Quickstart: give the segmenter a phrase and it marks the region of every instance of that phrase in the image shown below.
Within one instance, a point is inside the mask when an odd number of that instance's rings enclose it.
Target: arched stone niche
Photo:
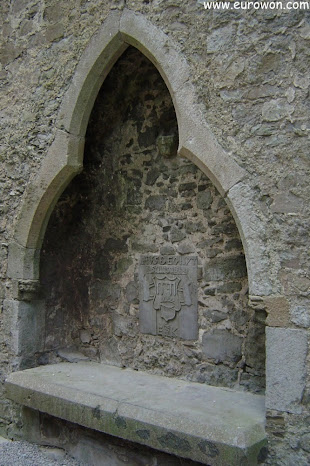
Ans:
[[[73,348],[93,360],[124,367],[211,384],[260,392],[264,390],[265,343],[264,338],[264,312],[256,313],[248,305],[248,282],[243,248],[236,225],[224,199],[209,179],[194,163],[177,155],[178,131],[174,107],[167,87],[153,64],[135,48],[129,47],[114,66],[101,88],[91,115],[86,135],[83,172],[74,179],[56,204],[47,229],[41,253],[41,281],[46,302],[46,337],[40,362],[53,363],[64,355],[63,348]],[[147,309],[147,319],[157,320],[153,327],[143,321],[144,297],[141,288],[147,286],[147,294],[154,284],[145,282],[143,262],[158,260],[162,263],[181,264],[193,262],[191,283],[178,283],[182,276],[157,275],[151,279],[179,289],[168,298],[174,300],[172,309],[168,303],[156,311]],[[178,300],[183,300],[188,286],[189,300],[188,319],[182,332],[181,320],[185,310],[175,315]],[[185,271],[183,267],[169,267],[170,273],[175,269]]]
[[[46,309],[39,291],[39,270],[40,250],[50,216],[60,196],[73,178],[81,171],[84,149],[84,136],[95,99],[102,84],[112,67],[129,45],[134,46],[148,57],[158,70],[165,82],[172,98],[177,117],[179,137],[179,154],[188,158],[210,179],[229,207],[234,218],[242,241],[247,267],[250,303],[259,313],[264,311],[266,297],[270,297],[269,306],[281,300],[280,289],[273,276],[273,265],[266,252],[266,241],[264,228],[256,208],[255,193],[244,170],[235,162],[233,154],[227,154],[216,142],[205,120],[203,111],[197,102],[189,68],[177,45],[160,30],[143,17],[125,9],[122,13],[112,12],[98,32],[91,40],[81,58],[69,88],[64,98],[56,125],[54,141],[47,153],[36,179],[27,189],[16,226],[14,237],[9,247],[8,282],[9,289],[4,306],[4,316],[7,320],[6,324],[13,334],[12,349],[16,357],[12,364],[19,368],[28,367],[36,363],[36,357],[45,349],[43,340]],[[304,385],[304,370],[303,360],[307,344],[303,331],[296,329],[272,328],[272,319],[268,319],[271,327],[267,329],[267,376],[266,407],[272,409],[300,414]],[[284,374],[290,373],[290,381]],[[279,353],[283,358],[278,360]]]
[[[12,348],[16,357],[14,364],[22,369],[33,365],[49,363],[60,356],[55,353],[55,340],[44,339],[46,314],[51,317],[49,302],[42,299],[39,285],[41,248],[49,219],[59,198],[71,181],[83,169],[84,139],[92,108],[101,86],[114,64],[130,45],[142,52],[153,64],[163,79],[171,96],[176,116],[179,143],[178,153],[184,160],[178,158],[166,159],[166,166],[170,171],[172,165],[176,163],[189,179],[183,182],[180,176],[177,182],[177,194],[180,200],[184,196],[184,205],[191,189],[180,187],[188,182],[195,184],[196,214],[202,216],[208,225],[207,210],[198,206],[199,196],[207,203],[212,199],[210,208],[227,219],[233,227],[233,238],[223,238],[222,249],[226,261],[231,253],[237,260],[237,269],[244,271],[231,280],[238,289],[239,297],[235,297],[226,290],[224,296],[230,295],[240,309],[247,309],[245,323],[230,329],[213,320],[219,317],[213,311],[235,314],[227,309],[201,309],[199,320],[200,331],[197,340],[200,350],[191,342],[187,349],[193,356],[203,357],[206,364],[205,374],[200,378],[198,373],[191,369],[189,379],[234,387],[243,384],[243,388],[255,391],[262,390],[262,367],[255,367],[246,381],[246,342],[255,340],[255,327],[263,329],[263,323],[254,322],[260,316],[264,316],[263,297],[271,293],[270,267],[265,254],[263,228],[255,211],[252,192],[247,184],[245,171],[235,162],[232,154],[228,154],[218,145],[204,118],[203,110],[197,102],[188,66],[177,46],[163,33],[144,18],[125,9],[123,13],[111,13],[101,29],[93,38],[82,56],[62,105],[56,125],[55,138],[43,162],[35,183],[28,187],[16,226],[14,240],[9,246],[8,278],[12,280],[12,293],[5,305],[12,330],[16,337]],[[73,319],[83,325],[74,328],[73,334],[63,333],[61,343],[78,345],[90,358],[114,363],[131,365],[133,361],[121,359],[108,361],[108,357],[117,358],[122,351],[110,352],[111,347],[98,349],[95,343],[95,334],[82,317],[86,301],[80,303],[77,313]],[[235,359],[222,361],[207,352],[204,339],[215,337],[221,335],[217,331],[233,336],[229,344],[234,348],[236,339],[242,338],[240,365]],[[188,376],[188,364],[184,363],[184,371],[176,364],[169,365],[165,360],[159,373],[183,378]],[[126,272],[134,273],[136,263],[122,263],[123,256],[119,261],[111,262],[117,273],[120,261]],[[132,296],[134,301],[128,304],[124,321],[138,319],[134,314],[136,297]],[[200,292],[212,298],[214,279],[200,286]],[[155,336],[165,342],[164,349],[173,351],[174,340],[163,336]],[[245,302],[247,279],[249,290],[255,310],[250,310]],[[243,245],[247,271],[246,277],[242,248],[231,215],[232,213]],[[174,361],[178,359],[180,347],[186,356],[186,344],[178,342]],[[148,369],[146,360],[140,359],[136,350],[138,369]],[[110,237],[102,240],[103,250],[108,245],[111,251],[113,245]],[[122,322],[113,322],[113,328],[122,333]],[[131,301],[130,286],[128,281],[123,289]],[[216,375],[218,365],[226,370],[226,375]],[[147,335],[140,338],[148,341],[149,347],[155,337]],[[204,272],[198,277],[204,281],[208,269],[201,263]],[[191,253],[179,250],[174,247],[176,253],[183,257]],[[98,256],[97,272],[105,273]],[[171,227],[165,233],[170,237],[173,225],[168,224],[160,228]],[[84,277],[81,273],[79,285],[85,288]],[[110,341],[124,337],[110,334]],[[54,216],[61,212],[61,199]],[[145,197],[144,202],[149,202],[149,210],[156,210]],[[133,240],[128,241],[133,253]],[[184,237],[184,243],[177,246],[181,248],[187,244]],[[105,279],[101,277],[95,277],[95,282]],[[226,284],[216,280],[218,287]],[[233,249],[227,251],[229,241]],[[150,198],[159,194],[148,193]],[[203,234],[207,224],[198,234]],[[46,237],[46,242],[51,238],[50,233]],[[113,285],[107,293],[112,293]],[[65,195],[70,192],[70,185]],[[126,344],[123,349],[126,355]]]
[[[18,337],[14,348],[17,359],[24,367],[33,363],[33,356],[43,350],[42,328],[45,320],[45,303],[40,298],[38,290],[40,250],[49,218],[61,193],[82,167],[85,134],[90,114],[100,87],[116,61],[129,45],[136,47],[152,62],[160,73],[170,93],[175,111],[178,129],[178,155],[192,162],[205,174],[228,205],[234,217],[244,248],[248,277],[249,295],[262,296],[270,293],[270,281],[267,273],[266,262],[261,226],[251,202],[252,195],[245,182],[245,172],[235,163],[231,154],[225,153],[215,140],[204,118],[201,108],[197,103],[195,93],[190,81],[190,71],[183,57],[178,53],[176,45],[172,43],[168,37],[141,16],[126,10],[122,13],[112,13],[96,36],[94,36],[82,57],[61,107],[54,141],[43,163],[35,184],[29,186],[15,230],[15,240],[9,245],[9,260],[8,275],[14,282],[15,301],[11,301],[7,305],[13,308],[16,322],[20,322],[16,331]]]
[[[205,120],[203,112],[197,101],[188,66],[177,45],[160,30],[143,17],[126,9],[122,13],[112,12],[96,35],[92,38],[81,58],[69,88],[64,98],[56,125],[55,138],[43,162],[35,182],[28,187],[16,225],[14,237],[9,247],[8,278],[12,280],[12,291],[6,303],[15,335],[14,343],[15,363],[26,366],[31,363],[34,355],[43,349],[42,333],[45,317],[45,305],[40,298],[38,290],[40,251],[48,221],[59,197],[69,183],[82,168],[85,133],[92,108],[100,87],[114,64],[129,45],[136,47],[155,65],[165,82],[172,98],[177,118],[179,137],[178,153],[194,163],[208,177],[225,200],[234,218],[243,244],[248,276],[249,294],[256,309],[264,308],[263,297],[279,292],[272,282],[272,266],[266,253],[264,229],[255,208],[254,193],[248,185],[245,171],[237,165],[232,154],[227,154],[216,141]]]
[[[269,271],[272,269],[265,254],[263,228],[253,205],[253,195],[246,182],[246,174],[242,168],[235,163],[232,154],[227,154],[217,143],[205,120],[202,110],[197,102],[187,63],[178,51],[178,47],[160,30],[143,17],[128,10],[121,13],[111,13],[97,34],[93,37],[81,58],[70,86],[64,98],[56,125],[55,138],[43,162],[35,183],[28,188],[15,229],[14,239],[9,247],[9,259],[8,276],[13,279],[34,280],[39,279],[39,265],[40,249],[49,217],[60,194],[82,167],[85,131],[94,102],[103,81],[118,58],[129,45],[133,45],[148,57],[159,71],[167,86],[173,101],[178,122],[179,140],[179,153],[195,163],[210,179],[227,202],[235,219],[244,246],[248,273],[250,296],[266,296],[272,292]]]

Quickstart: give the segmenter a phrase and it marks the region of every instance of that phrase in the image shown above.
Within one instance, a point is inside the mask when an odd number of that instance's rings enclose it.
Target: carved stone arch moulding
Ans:
[[[268,277],[269,265],[266,261],[262,227],[253,207],[253,195],[246,182],[246,173],[216,141],[206,121],[201,107],[197,102],[194,87],[191,83],[191,74],[188,64],[175,43],[163,32],[144,17],[129,10],[122,12],[112,12],[98,31],[91,39],[78,64],[70,86],[63,100],[56,125],[55,138],[44,159],[36,179],[28,188],[17,223],[13,240],[9,248],[9,261],[8,274],[10,278],[21,280],[38,280],[40,249],[50,215],[60,195],[75,175],[82,169],[83,163],[84,138],[90,114],[95,100],[102,83],[116,61],[130,44],[134,46],[149,58],[159,71],[169,89],[176,111],[179,133],[179,155],[186,157],[196,164],[211,180],[227,202],[233,214],[238,227],[245,251],[248,273],[250,294],[262,296],[272,293]]]

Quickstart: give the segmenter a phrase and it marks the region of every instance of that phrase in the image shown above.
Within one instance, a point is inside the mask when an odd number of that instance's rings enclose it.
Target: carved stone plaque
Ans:
[[[197,268],[198,260],[197,256],[175,256],[165,255],[159,256],[143,255],[140,259],[139,272],[140,294],[140,308],[139,312],[140,328],[141,332],[156,335],[160,335],[166,337],[186,339],[192,340],[197,338],[198,327],[197,316]]]

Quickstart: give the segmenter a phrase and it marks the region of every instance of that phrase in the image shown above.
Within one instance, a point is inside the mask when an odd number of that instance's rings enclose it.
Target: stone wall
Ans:
[[[261,391],[264,386],[264,312],[255,312],[248,307],[248,288],[244,256],[237,228],[224,200],[208,179],[195,165],[178,157],[176,152],[178,140],[177,124],[173,106],[168,90],[155,67],[136,49],[129,47],[110,73],[100,92],[93,110],[87,133],[83,173],[74,180],[60,199],[51,218],[43,245],[41,262],[42,278],[48,310],[46,328],[46,350],[56,350],[67,346],[80,349],[86,356],[121,366],[218,385]],[[155,255],[198,256],[198,337],[190,341],[168,336],[142,334],[139,329],[139,287],[138,272],[140,257],[146,254]],[[40,358],[51,360],[52,354],[46,354]]]
[[[179,52],[189,63],[198,101],[210,126],[218,141],[247,173],[244,199],[253,200],[249,211],[259,219],[261,242],[259,248],[268,265],[260,275],[265,288],[252,302],[262,314],[267,310],[267,323],[272,331],[270,339],[276,341],[275,330],[280,327],[291,336],[290,330],[298,330],[303,340],[309,338],[309,257],[308,253],[309,211],[309,108],[307,102],[309,95],[309,42],[310,36],[309,13],[301,10],[281,11],[206,11],[197,2],[176,0],[132,1],[61,1],[3,0],[0,5],[1,38],[0,55],[1,128],[0,159],[1,164],[0,275],[0,299],[12,299],[16,285],[7,275],[7,256],[17,219],[25,198],[25,189],[33,184],[55,135],[58,112],[80,58],[90,39],[105,21],[110,10],[123,12],[124,8],[141,14],[176,42]],[[268,413],[267,422],[270,444],[269,464],[310,464],[308,431],[309,421],[310,365],[309,352],[299,373],[301,392],[297,399],[299,413],[291,412],[284,406]],[[16,363],[10,307],[5,307],[0,316],[1,383]],[[0,412],[0,429],[6,435],[15,415],[1,389]],[[287,378],[285,383],[292,389],[294,378],[290,366],[286,367]],[[256,232],[249,227],[246,234],[255,236]],[[209,325],[212,319],[205,317]]]

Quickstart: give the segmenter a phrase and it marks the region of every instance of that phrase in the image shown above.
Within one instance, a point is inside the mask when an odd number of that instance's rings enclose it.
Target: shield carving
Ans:
[[[162,318],[167,322],[175,318],[176,312],[180,311],[181,307],[179,288],[180,280],[178,277],[169,275],[155,275],[154,278],[154,309],[159,311]]]

